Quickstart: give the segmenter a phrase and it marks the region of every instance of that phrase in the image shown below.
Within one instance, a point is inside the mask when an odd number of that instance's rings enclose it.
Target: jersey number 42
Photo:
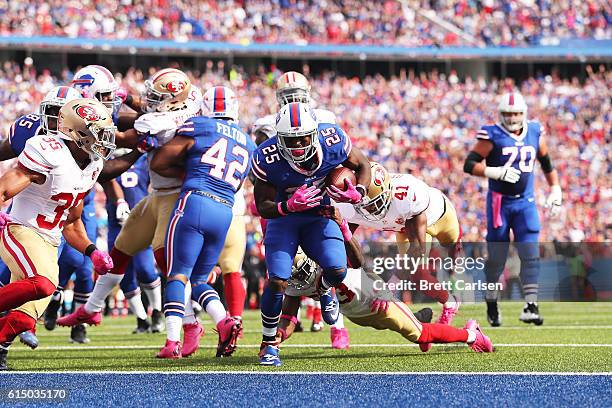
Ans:
[[[202,155],[201,162],[211,165],[210,175],[221,180],[225,181],[231,185],[236,189],[240,186],[246,170],[248,166],[249,155],[247,150],[237,144],[232,148],[231,152],[238,160],[230,160],[228,166],[227,150],[228,152],[228,139],[221,138]]]

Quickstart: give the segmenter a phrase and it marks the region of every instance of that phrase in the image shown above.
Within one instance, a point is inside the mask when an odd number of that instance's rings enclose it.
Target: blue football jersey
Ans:
[[[119,184],[123,191],[125,199],[130,208],[134,208],[138,202],[148,195],[149,177],[148,165],[146,156],[142,155],[128,170],[115,179]]]
[[[148,195],[149,177],[147,158],[143,154],[130,168],[115,179],[123,191],[124,198],[132,210],[138,203],[141,200]],[[108,217],[108,223],[111,225],[120,225],[116,218],[116,206],[108,200],[106,206]]]
[[[319,157],[319,167],[312,171],[308,172],[301,171],[281,156],[277,144],[277,136],[272,137],[260,145],[255,152],[253,158],[253,173],[259,179],[275,186],[277,190],[276,202],[285,201],[294,193],[296,189],[305,184],[309,185],[315,185],[322,189],[325,178],[329,172],[347,160],[352,148],[351,140],[337,124],[321,123],[318,126],[318,134],[320,149],[318,153]],[[326,195],[322,201],[322,205],[330,204],[330,198]]]
[[[255,145],[250,138],[235,122],[200,116],[189,119],[177,130],[176,135],[193,138],[195,142],[187,152],[185,167],[185,177],[181,191],[198,190],[207,192],[229,201],[233,205],[234,195],[250,171],[251,158]]]
[[[27,140],[36,135],[43,132],[41,125],[42,125],[42,120],[40,115],[32,113],[32,114],[25,115],[20,117],[14,122],[9,131],[9,142],[14,153],[18,156],[24,149]]]
[[[534,193],[534,179],[533,172],[539,148],[539,142],[542,131],[541,125],[534,121],[529,121],[520,135],[511,134],[500,125],[483,126],[476,136],[480,139],[489,141],[493,144],[493,148],[486,159],[486,165],[492,167],[511,166],[521,171],[519,182],[513,184],[499,180],[489,179],[489,190],[506,195],[531,197]]]

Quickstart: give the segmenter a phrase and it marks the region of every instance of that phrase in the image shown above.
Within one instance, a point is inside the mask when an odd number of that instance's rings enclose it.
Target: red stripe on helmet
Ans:
[[[300,125],[300,120],[299,103],[291,103],[290,106],[290,122],[292,127],[299,127]]]
[[[510,94],[509,99],[509,104],[510,106],[514,105],[514,94],[512,94],[514,93]]]
[[[68,92],[69,88],[65,86],[63,86],[59,88],[57,95],[58,98],[65,98]]]
[[[215,87],[214,96],[214,107],[213,111],[216,112],[225,112],[226,108],[225,97],[225,91],[224,87],[218,86],[220,87]]]

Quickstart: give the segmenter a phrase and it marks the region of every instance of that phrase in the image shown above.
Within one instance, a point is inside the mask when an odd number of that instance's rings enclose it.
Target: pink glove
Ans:
[[[388,309],[389,305],[389,301],[377,298],[372,302],[371,307],[371,312],[378,313],[376,314],[381,314],[385,313]]]
[[[124,103],[127,98],[128,94],[128,90],[122,87],[121,87],[116,90],[115,95],[121,99],[122,103]]]
[[[287,202],[287,209],[291,212],[301,212],[319,206],[321,201],[323,197],[320,194],[321,190],[313,186],[308,187],[304,184],[296,190]],[[280,209],[280,202],[279,207]]]
[[[7,213],[1,212],[0,213],[0,231],[2,231],[8,224],[11,220],[9,215]]]
[[[339,226],[345,242],[346,242],[350,241],[352,237],[352,233],[348,224],[348,222],[346,219],[342,219],[342,222],[340,226]]]
[[[95,249],[89,258],[92,260],[95,272],[99,275],[103,275],[111,271],[114,265],[112,259],[108,253]]]
[[[327,194],[337,202],[352,203],[359,203],[362,199],[362,195],[351,182],[350,180],[346,179],[344,181],[345,187],[345,191],[343,191],[332,185],[332,186],[326,188]]]

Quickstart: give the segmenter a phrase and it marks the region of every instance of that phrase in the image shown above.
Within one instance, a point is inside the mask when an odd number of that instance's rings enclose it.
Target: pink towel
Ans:
[[[501,213],[502,198],[502,194],[496,192],[492,192],[492,198],[493,220],[493,224],[494,228],[500,228],[503,224]]]

